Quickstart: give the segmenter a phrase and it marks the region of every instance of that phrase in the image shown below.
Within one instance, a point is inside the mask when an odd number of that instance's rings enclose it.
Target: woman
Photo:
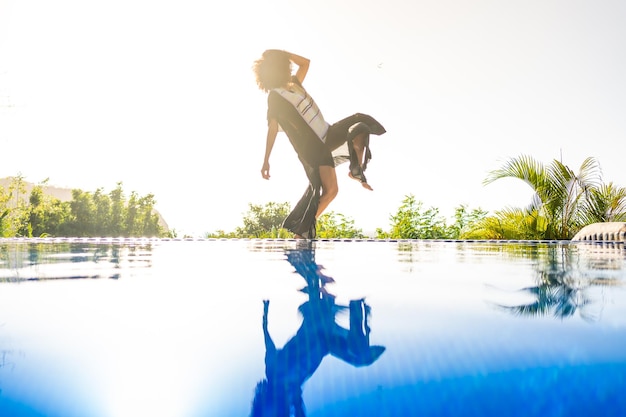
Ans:
[[[268,125],[265,156],[261,171],[263,178],[270,179],[270,169],[269,160],[279,129],[283,130],[287,135],[305,169],[309,182],[309,186],[296,206],[283,223],[283,227],[292,232],[296,238],[314,238],[316,220],[324,211],[337,194],[338,188],[335,166],[350,159],[350,177],[360,181],[364,188],[372,190],[363,173],[371,156],[369,149],[369,133],[379,135],[385,133],[384,127],[370,116],[358,113],[329,126],[319,109],[302,85],[308,71],[310,62],[307,58],[281,50],[266,50],[254,64],[254,70],[258,87],[268,93]],[[292,64],[298,66],[294,76],[292,73]]]

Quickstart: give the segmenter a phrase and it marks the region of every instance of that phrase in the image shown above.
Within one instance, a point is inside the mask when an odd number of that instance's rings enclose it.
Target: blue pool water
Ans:
[[[626,416],[626,251],[623,244],[551,242],[343,241],[298,242],[286,240],[0,240],[0,416],[93,417],[177,417],[266,415],[353,416]]]

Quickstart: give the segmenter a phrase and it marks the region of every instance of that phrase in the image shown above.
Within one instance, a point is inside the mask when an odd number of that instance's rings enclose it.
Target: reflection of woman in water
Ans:
[[[330,354],[354,366],[366,366],[374,363],[385,350],[384,346],[370,346],[368,320],[369,308],[362,299],[349,301],[350,325],[348,330],[336,324],[335,316],[338,311],[347,308],[335,304],[335,297],[326,291],[325,285],[334,280],[321,272],[321,267],[315,263],[313,250],[299,250],[287,252],[288,260],[307,282],[307,286],[302,290],[310,295],[308,300],[298,308],[304,319],[296,334],[281,348],[276,347],[269,333],[268,326],[269,301],[264,301],[263,326],[266,353],[265,358],[265,370],[266,378],[257,384],[252,407],[252,416],[285,417],[292,415],[299,417],[306,416],[302,396],[302,385],[311,377],[326,355]]]
[[[308,71],[310,61],[306,58],[282,50],[267,50],[255,63],[254,68],[257,84],[261,90],[268,92],[268,125],[265,156],[261,171],[263,178],[270,179],[270,169],[269,160],[279,127],[286,133],[304,167],[310,184],[302,198],[284,222],[282,226],[291,231],[298,238],[315,238],[315,221],[337,195],[338,189],[335,166],[350,159],[350,177],[357,180],[368,190],[372,190],[363,173],[371,156],[369,148],[369,133],[379,135],[385,133],[383,126],[370,116],[357,113],[332,125],[327,123],[312,97],[308,95],[302,84]],[[292,63],[298,66],[296,73],[292,76]]]

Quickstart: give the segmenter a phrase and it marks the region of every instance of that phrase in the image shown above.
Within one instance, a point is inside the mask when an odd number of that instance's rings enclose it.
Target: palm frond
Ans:
[[[564,239],[571,237],[571,230],[579,226],[583,208],[592,192],[601,184],[601,174],[600,167],[594,157],[588,157],[582,164],[577,174],[558,160],[553,160],[548,170],[548,186],[544,201],[552,219],[552,225],[554,237]]]
[[[602,174],[600,165],[594,157],[585,158],[577,173],[558,160],[553,160],[547,167],[529,156],[521,155],[508,161],[500,168],[490,172],[482,184],[489,184],[500,178],[517,178],[528,184],[534,191],[533,198],[528,207],[521,212],[503,211],[482,223],[483,231],[487,230],[506,239],[510,234],[532,238],[555,239],[570,239],[575,231],[587,224],[599,221],[626,221],[626,190],[612,185],[606,186],[602,185]],[[512,231],[513,227],[519,227],[518,232]]]
[[[596,189],[593,189],[586,200],[580,217],[581,227],[592,223],[599,222],[626,221],[626,188],[615,186],[612,182],[603,185]]]
[[[516,208],[506,208],[497,212],[492,216],[486,217],[475,222],[469,230],[465,231],[462,235],[463,239],[477,238],[490,239],[512,239],[516,240],[533,239],[537,239],[543,236],[542,224],[544,224],[539,216],[537,211],[532,211]]]
[[[525,182],[535,190],[543,186],[546,175],[545,174],[545,168],[542,163],[527,155],[521,155],[508,161],[500,168],[490,172],[483,182],[484,185],[488,185],[501,178],[516,178]]]

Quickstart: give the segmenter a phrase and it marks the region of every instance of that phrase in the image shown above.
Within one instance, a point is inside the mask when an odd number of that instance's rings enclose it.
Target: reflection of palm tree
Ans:
[[[601,311],[603,304],[589,297],[589,290],[593,288],[623,285],[623,281],[614,277],[613,270],[621,267],[624,254],[623,247],[603,246],[593,245],[593,250],[585,250],[587,246],[578,245],[574,248],[570,246],[545,244],[540,246],[524,246],[524,251],[510,252],[512,255],[528,257],[535,260],[536,276],[536,285],[520,289],[517,292],[534,296],[535,301],[527,304],[512,306],[495,304],[500,308],[518,315],[533,316],[546,316],[551,315],[558,318],[568,318],[578,312],[583,319],[593,321],[599,319],[599,314],[590,310],[591,305]],[[511,247],[519,248],[519,244]]]
[[[545,316],[552,315],[558,318],[564,318],[573,316],[578,309],[581,309],[591,302],[585,294],[584,290],[570,285],[564,277],[565,273],[560,273],[544,273],[538,285],[533,287],[523,288],[519,292],[530,294],[536,297],[536,301],[531,303],[515,306],[498,306],[504,309],[519,315],[530,316]]]
[[[287,251],[287,259],[308,284],[301,290],[307,294],[309,299],[298,308],[304,320],[296,333],[281,349],[276,347],[268,331],[268,322],[269,300],[264,300],[263,329],[266,351],[265,358],[266,378],[257,384],[252,407],[252,416],[306,416],[302,397],[302,385],[311,377],[326,355],[330,354],[354,366],[367,366],[376,361],[385,350],[384,346],[370,346],[368,318],[370,309],[363,299],[351,300],[347,307],[335,304],[335,297],[326,290],[325,285],[335,281],[322,272],[322,267],[315,262],[313,249]],[[337,312],[349,309],[350,321],[349,329],[344,328],[337,324],[335,317]]]

